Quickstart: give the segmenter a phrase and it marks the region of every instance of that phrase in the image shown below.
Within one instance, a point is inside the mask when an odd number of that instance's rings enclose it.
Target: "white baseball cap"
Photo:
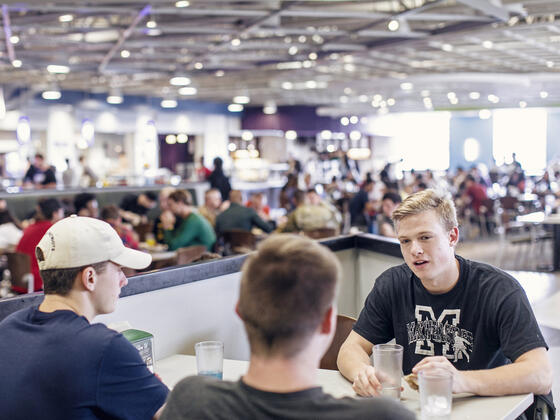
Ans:
[[[136,269],[143,269],[151,263],[152,258],[150,254],[125,247],[121,239],[111,225],[103,221],[93,218],[73,215],[55,223],[48,230],[42,238],[36,248],[37,259],[40,270],[72,268],[76,268],[107,261],[111,261],[121,266]]]

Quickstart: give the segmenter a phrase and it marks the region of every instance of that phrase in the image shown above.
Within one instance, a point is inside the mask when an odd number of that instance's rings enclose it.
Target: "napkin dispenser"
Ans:
[[[141,357],[150,371],[153,373],[154,371],[154,336],[147,332],[139,330],[133,329],[129,329],[122,331],[123,336],[130,341],[137,350],[138,350]]]

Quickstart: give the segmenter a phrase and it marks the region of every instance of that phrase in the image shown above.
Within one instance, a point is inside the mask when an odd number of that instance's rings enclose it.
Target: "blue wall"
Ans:
[[[492,143],[493,135],[493,129],[492,118],[483,120],[476,116],[456,116],[451,118],[450,123],[450,169],[454,170],[459,166],[464,168],[468,168],[475,164],[483,163],[490,167],[493,165]],[[468,162],[464,159],[464,143],[466,139],[471,137],[477,139],[480,146],[479,157],[476,161]],[[560,125],[560,118],[558,122]]]

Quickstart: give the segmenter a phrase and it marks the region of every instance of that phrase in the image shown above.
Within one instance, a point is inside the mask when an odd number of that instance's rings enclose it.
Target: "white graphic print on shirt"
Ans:
[[[416,320],[407,324],[408,340],[409,344],[416,343],[415,353],[420,355],[435,356],[435,347],[434,343],[440,343],[442,346],[442,355],[455,363],[459,360],[466,358],[469,363],[473,345],[473,333],[459,327],[461,310],[459,309],[444,309],[436,320],[433,308],[429,306],[416,305],[415,312],[415,316]]]

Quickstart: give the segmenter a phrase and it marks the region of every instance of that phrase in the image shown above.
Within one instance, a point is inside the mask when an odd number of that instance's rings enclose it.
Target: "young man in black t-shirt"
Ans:
[[[545,343],[525,294],[518,282],[508,274],[492,266],[467,260],[455,255],[455,247],[459,238],[455,208],[450,198],[431,190],[426,190],[409,196],[394,212],[393,217],[405,264],[389,269],[377,279],[353,330],[341,348],[338,358],[338,365],[342,374],[351,381],[356,392],[361,395],[377,395],[381,387],[369,358],[373,344],[384,343],[394,338],[404,347],[403,368],[405,374],[433,368],[445,369],[453,373],[453,393],[467,392],[482,395],[502,395],[528,393],[547,394],[551,391],[552,376]]]
[[[176,385],[169,398],[160,420],[209,419],[242,420],[283,419],[354,419],[413,420],[414,414],[395,401],[378,398],[369,399],[335,398],[323,392],[316,384],[316,371],[322,356],[327,350],[332,340],[336,324],[336,286],[340,273],[340,265],[331,251],[312,240],[297,235],[277,234],[263,241],[257,252],[249,255],[243,267],[239,301],[236,309],[244,324],[252,350],[248,372],[237,382],[222,381],[207,377],[195,376],[184,379]]]

